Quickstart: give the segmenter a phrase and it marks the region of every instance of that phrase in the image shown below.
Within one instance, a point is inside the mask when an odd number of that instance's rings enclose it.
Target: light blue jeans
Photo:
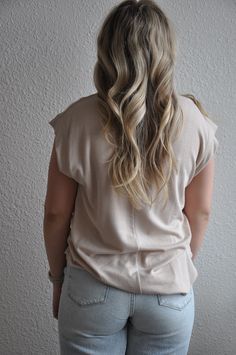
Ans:
[[[80,267],[67,265],[64,270],[65,276],[59,305],[58,320],[58,326],[60,349],[60,355],[165,355],[187,355],[194,321],[194,313],[195,309],[193,288],[186,294],[142,294],[130,293],[108,285],[96,279],[87,271]]]

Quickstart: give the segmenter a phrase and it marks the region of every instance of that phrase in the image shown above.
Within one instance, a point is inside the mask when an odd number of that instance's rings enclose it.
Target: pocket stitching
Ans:
[[[70,299],[78,305],[81,306],[85,305],[89,305],[93,304],[95,305],[99,303],[105,303],[107,299],[109,290],[110,289],[109,285],[104,284],[104,293],[100,298],[96,297],[91,300],[85,299],[86,298],[76,299],[71,292],[70,287],[70,283],[69,281],[68,283],[67,289],[67,293]],[[71,274],[71,268],[69,268],[68,277],[68,281],[71,279],[72,279]]]
[[[171,303],[165,303],[165,297],[168,295],[162,295],[158,294],[157,296],[158,304],[161,306],[167,307],[171,309],[175,309],[180,311],[184,309],[189,303],[192,299],[193,295],[192,289],[191,289],[188,294],[189,297],[186,299],[186,303],[185,301],[182,306],[178,306],[170,304]],[[166,299],[166,302],[170,301],[167,299]]]

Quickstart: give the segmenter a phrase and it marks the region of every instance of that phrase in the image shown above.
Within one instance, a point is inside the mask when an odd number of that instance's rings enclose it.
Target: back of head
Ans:
[[[182,128],[183,115],[178,102],[178,98],[174,86],[174,71],[176,55],[176,40],[172,25],[167,17],[158,5],[153,0],[129,0],[124,1],[113,7],[103,22],[97,38],[97,60],[94,70],[94,81],[98,94],[99,109],[104,123],[104,134],[108,142],[114,146],[113,154],[110,159],[109,172],[113,186],[121,192],[125,191],[134,207],[139,208],[141,202],[152,203],[148,193],[150,186],[154,183],[160,192],[164,187],[168,197],[168,184],[172,171],[176,166],[172,143]],[[168,173],[164,168],[169,167]]]

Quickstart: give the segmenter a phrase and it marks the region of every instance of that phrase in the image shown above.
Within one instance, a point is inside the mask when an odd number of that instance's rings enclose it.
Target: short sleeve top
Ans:
[[[75,106],[80,103],[78,99],[78,102],[72,104],[63,111],[55,116],[49,123],[53,127],[55,135],[55,147],[57,158],[58,167],[61,172],[65,175],[81,183],[82,174],[81,153],[81,142],[80,137],[82,133],[81,118],[79,122],[79,116],[76,120],[75,111]]]
[[[216,152],[218,151],[219,143],[218,139],[216,138],[215,133],[218,127],[213,121],[206,116],[204,116],[205,121],[203,125],[202,126],[202,135],[199,136],[199,151],[196,160],[196,164],[194,176],[195,176],[203,170],[203,169],[207,164],[211,158],[215,156]]]
[[[102,131],[102,122],[98,109],[97,93],[82,98],[74,102],[49,122],[55,132],[55,145],[59,171],[78,182],[79,186],[75,203],[75,208],[71,223],[70,233],[68,239],[68,246],[65,252],[68,264],[80,268],[84,268],[99,280],[109,285],[131,292],[151,294],[156,293],[165,293],[188,292],[199,274],[191,258],[192,254],[190,249],[191,231],[189,221],[183,211],[185,200],[185,189],[191,181],[206,165],[218,150],[219,142],[215,134],[218,127],[215,122],[204,116],[191,99],[178,95],[179,103],[183,113],[184,123],[180,137],[173,143],[173,147],[178,167],[178,172],[173,173],[169,183],[169,199],[165,208],[160,202],[163,197],[161,192],[151,208],[144,207],[140,210],[135,210],[126,197],[118,194],[114,189],[109,178],[107,162],[111,153],[111,147],[106,140]]]

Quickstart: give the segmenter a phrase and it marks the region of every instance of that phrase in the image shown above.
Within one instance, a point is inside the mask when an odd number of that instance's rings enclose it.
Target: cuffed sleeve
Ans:
[[[79,159],[79,154],[80,153],[76,154],[76,149],[74,139],[75,141],[75,133],[73,133],[72,118],[67,109],[54,117],[53,119],[48,122],[53,128],[55,136],[54,140],[58,166],[59,170],[65,175],[72,178],[78,182],[80,182],[80,167],[78,159]]]
[[[57,158],[57,162],[59,170],[65,175],[72,178],[72,174],[71,174],[69,158],[70,154],[69,141],[69,124],[68,120],[63,117],[62,113],[60,113],[50,121],[49,120],[49,124],[53,127],[55,136],[54,142],[55,144],[55,149]]]
[[[219,147],[219,142],[215,135],[218,128],[218,127],[212,120],[207,117],[205,117],[205,123],[202,136],[200,138],[200,145],[198,155],[196,160],[196,164],[194,176],[196,176],[207,164],[211,158],[215,156],[215,155],[218,151]]]

